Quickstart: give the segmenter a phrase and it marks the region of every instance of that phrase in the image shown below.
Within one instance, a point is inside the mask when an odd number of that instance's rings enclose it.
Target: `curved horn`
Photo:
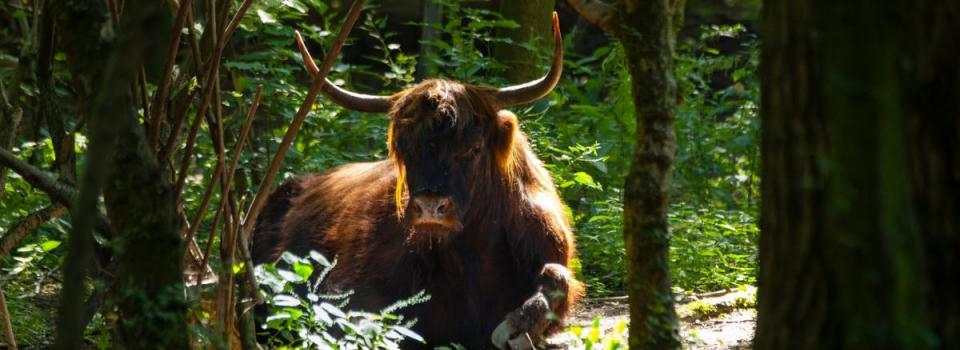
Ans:
[[[388,112],[392,105],[392,97],[388,96],[381,96],[356,93],[339,87],[324,77],[324,82],[320,90],[337,104],[345,108],[363,112],[380,113],[384,113]],[[314,78],[318,74],[319,70],[305,45],[299,32],[295,32],[296,41],[307,70]]]
[[[387,113],[390,109],[393,103],[392,98],[388,96],[371,95],[352,92],[348,90],[341,88],[328,80],[324,78],[324,83],[321,89],[332,101],[345,108],[363,112],[380,113]]]
[[[501,88],[494,93],[494,97],[499,107],[504,107],[531,102],[536,100],[548,94],[556,85],[561,77],[563,62],[563,55],[562,40],[559,27],[559,22],[557,13],[553,12],[552,16],[554,39],[554,52],[549,72],[541,78],[522,84]]]

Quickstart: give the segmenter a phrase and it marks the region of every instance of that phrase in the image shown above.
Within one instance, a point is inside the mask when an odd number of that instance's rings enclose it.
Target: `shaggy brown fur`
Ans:
[[[491,99],[491,89],[443,80],[427,80],[394,96],[388,145],[390,159],[375,162],[347,164],[322,174],[306,175],[289,181],[276,190],[258,221],[252,244],[255,263],[275,261],[284,250],[302,255],[314,250],[339,261],[325,282],[327,288],[354,291],[350,306],[374,311],[425,289],[432,300],[401,312],[419,320],[415,328],[432,346],[456,342],[471,348],[490,347],[491,331],[508,316],[539,315],[530,310],[519,312],[534,296],[562,295],[549,301],[549,310],[559,315],[559,320],[540,315],[533,320],[517,320],[522,331],[551,333],[559,329],[582,288],[566,269],[576,251],[568,217],[545,168],[531,150],[512,113],[497,110]],[[424,147],[437,147],[431,153],[453,165],[442,170],[464,178],[462,202],[457,203],[462,230],[458,232],[419,232],[409,223],[409,179],[422,171],[412,155],[424,151]]]

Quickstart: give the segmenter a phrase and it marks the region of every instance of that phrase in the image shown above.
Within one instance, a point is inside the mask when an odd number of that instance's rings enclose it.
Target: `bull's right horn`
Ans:
[[[556,86],[561,76],[563,65],[563,55],[562,38],[560,33],[558,16],[556,12],[553,12],[552,19],[553,23],[554,43],[554,52],[549,72],[541,78],[533,81],[522,84],[501,88],[494,93],[494,98],[497,103],[498,108],[502,108],[514,105],[526,103],[534,101],[548,94]]]
[[[382,96],[357,93],[339,87],[327,79],[324,79],[324,83],[321,88],[321,91],[337,104],[345,108],[362,112],[381,113],[387,113],[390,109],[393,103],[393,98],[390,96]],[[319,70],[305,45],[299,32],[295,32],[295,38],[303,60],[310,74],[316,76]]]

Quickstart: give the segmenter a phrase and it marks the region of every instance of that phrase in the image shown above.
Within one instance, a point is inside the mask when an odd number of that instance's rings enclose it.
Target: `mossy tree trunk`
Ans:
[[[684,0],[625,0],[609,2],[594,0],[570,0],[570,4],[589,21],[614,34],[624,48],[631,78],[632,96],[636,112],[636,149],[624,187],[624,237],[627,256],[627,288],[630,304],[629,346],[633,349],[680,349],[679,329],[671,287],[669,261],[670,234],[668,216],[671,175],[676,149],[676,139],[674,124],[677,91],[673,62],[675,31],[682,19]]]
[[[60,311],[57,348],[72,349],[79,347],[83,332],[82,302],[77,302],[85,293],[84,280],[94,242],[90,230],[93,218],[98,212],[98,198],[102,191],[108,215],[117,234],[112,243],[116,268],[110,291],[110,301],[116,308],[115,347],[135,349],[148,348],[189,349],[183,279],[183,243],[179,231],[171,180],[161,171],[155,156],[148,148],[131,87],[136,75],[152,56],[159,56],[167,42],[171,26],[170,14],[161,2],[128,3],[116,28],[108,19],[107,8],[100,2],[64,3],[58,4],[63,13],[58,17],[69,69],[79,82],[89,104],[81,112],[88,114],[90,142],[77,205],[72,214],[74,221],[64,268],[64,285]],[[111,37],[100,36],[104,32],[117,33]]]
[[[960,274],[960,227],[955,223],[960,214],[960,79],[960,69],[955,60],[960,43],[960,13],[957,7],[933,1],[905,1],[896,6],[878,6],[868,1],[807,1],[769,1],[764,4],[762,68],[762,192],[758,323],[755,347],[759,349],[823,349],[827,348],[878,349],[952,349],[960,346],[960,309],[958,281]]]
[[[555,4],[555,0],[526,0],[522,1],[510,0],[502,0],[500,4],[500,13],[507,19],[515,21],[520,27],[502,30],[497,36],[510,38],[513,43],[498,43],[494,48],[494,56],[498,62],[507,65],[504,76],[510,83],[520,83],[536,79],[543,75],[547,66],[544,60],[537,59],[538,53],[520,45],[530,45],[534,47],[543,48],[542,52],[549,52],[552,45],[552,14]]]
[[[645,0],[641,1],[624,1],[620,8],[619,28],[615,34],[624,48],[632,81],[632,95],[636,109],[637,127],[635,139],[636,148],[624,189],[624,237],[627,254],[627,286],[630,299],[630,349],[676,349],[680,347],[678,326],[670,280],[669,255],[670,235],[668,221],[669,197],[672,167],[676,150],[674,123],[676,92],[673,65],[673,35],[672,14],[669,0]]]

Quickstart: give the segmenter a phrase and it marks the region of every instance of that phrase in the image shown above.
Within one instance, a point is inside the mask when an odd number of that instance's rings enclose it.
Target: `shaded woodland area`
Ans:
[[[268,348],[372,349],[465,348],[456,341],[425,340],[417,324],[457,323],[474,316],[469,310],[449,310],[440,322],[409,317],[432,303],[430,290],[416,290],[377,309],[352,309],[350,301],[369,296],[326,287],[349,256],[279,254],[276,263],[254,264],[252,243],[258,217],[274,215],[268,197],[283,182],[351,163],[398,158],[393,147],[396,116],[342,107],[331,86],[386,97],[434,77],[499,88],[538,80],[561,50],[563,73],[547,96],[508,107],[533,156],[543,165],[562,205],[552,209],[576,242],[576,253],[563,263],[572,294],[583,283],[582,304],[562,321],[548,308],[542,320],[567,322],[566,327],[518,326],[541,296],[548,307],[558,298],[539,283],[534,297],[517,305],[507,342],[498,343],[496,331],[486,348],[671,349],[960,349],[960,57],[960,5],[955,1],[840,2],[805,0],[553,0],[521,1],[175,0],[155,2],[108,0],[4,0],[0,5],[0,311],[6,348],[109,349]],[[705,321],[735,314],[756,328],[742,344],[704,343],[697,331]],[[396,163],[396,210],[386,210],[400,221],[415,196],[402,163]],[[464,289],[484,284],[477,271],[462,267],[453,277]],[[517,285],[505,284],[478,294],[512,296]],[[559,20],[560,51],[554,49],[553,10]]]

